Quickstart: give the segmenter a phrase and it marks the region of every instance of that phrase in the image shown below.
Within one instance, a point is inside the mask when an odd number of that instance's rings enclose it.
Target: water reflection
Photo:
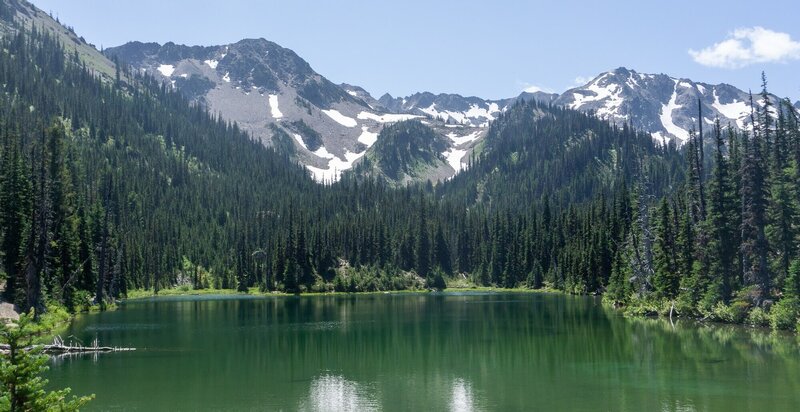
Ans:
[[[301,403],[298,409],[302,411],[327,412],[372,411],[379,410],[377,403],[368,391],[360,387],[358,383],[348,380],[341,376],[335,375],[324,375],[315,379],[311,384],[307,401]]]
[[[472,389],[470,385],[462,379],[458,378],[453,381],[451,398],[450,411],[453,412],[466,412],[475,410]]]

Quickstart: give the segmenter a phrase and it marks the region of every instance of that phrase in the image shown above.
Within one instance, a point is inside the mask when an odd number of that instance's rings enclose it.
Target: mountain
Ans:
[[[683,155],[673,147],[660,145],[646,133],[629,128],[615,128],[607,122],[582,112],[532,101],[513,105],[495,121],[485,137],[471,167],[450,180],[438,190],[445,197],[467,198],[469,202],[489,204],[504,203],[522,209],[528,206],[532,199],[551,198],[552,205],[565,206],[584,202],[601,193],[611,194],[627,180],[632,180],[646,169],[653,193],[661,193],[668,187],[679,185],[683,178],[675,164],[681,164]],[[646,167],[636,162],[647,162]]]
[[[402,185],[425,179],[435,181],[444,180],[454,175],[458,166],[453,166],[449,164],[452,154],[448,150],[450,146],[449,140],[437,133],[430,127],[417,120],[408,120],[389,125],[382,130],[376,142],[368,151],[366,155],[353,172],[362,176],[376,176],[393,183]]]
[[[303,164],[317,181],[337,181],[342,172],[351,168],[375,142],[384,125],[403,120],[424,118],[425,114],[391,113],[384,108],[361,87],[346,85],[336,85],[314,71],[308,63],[292,51],[264,39],[247,39],[232,44],[206,47],[134,42],[104,50],[105,54],[166,82],[189,99],[234,122],[264,144],[284,148],[298,161]],[[443,135],[451,135],[458,140],[476,133],[471,127],[445,128],[445,124],[434,119],[424,119],[427,124],[436,128]]]
[[[554,104],[586,112],[593,112],[599,117],[616,124],[630,123],[633,127],[650,133],[654,139],[664,142],[675,141],[679,146],[688,139],[689,130],[697,130],[698,102],[699,98],[705,124],[711,126],[717,117],[723,125],[731,124],[741,129],[749,122],[750,110],[748,93],[728,84],[712,84],[696,82],[688,79],[671,77],[664,74],[644,74],[621,67],[599,75],[585,85],[568,90],[554,100]],[[778,103],[778,97],[771,96],[773,103]]]

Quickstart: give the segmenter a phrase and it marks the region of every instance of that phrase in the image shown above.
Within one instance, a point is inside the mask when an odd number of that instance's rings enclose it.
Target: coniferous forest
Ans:
[[[509,288],[553,289],[576,294],[602,294],[607,302],[641,314],[668,314],[796,329],[800,312],[800,122],[789,101],[773,104],[764,77],[762,93],[752,96],[755,109],[744,131],[728,124],[699,125],[685,146],[663,145],[626,125],[612,125],[588,114],[536,102],[518,102],[491,125],[483,147],[472,156],[468,169],[446,182],[393,187],[379,178],[350,173],[332,185],[317,185],[284,149],[264,147],[234,125],[188,101],[167,85],[118,63],[114,80],[98,75],[50,35],[33,27],[2,36],[0,67],[0,262],[7,297],[24,310],[44,311],[52,303],[75,311],[126,296],[128,290],[178,287],[298,292],[442,289],[450,282]]]

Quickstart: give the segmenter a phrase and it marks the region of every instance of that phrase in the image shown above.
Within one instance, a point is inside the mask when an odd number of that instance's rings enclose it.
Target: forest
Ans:
[[[492,124],[483,146],[472,155],[468,169],[449,181],[396,188],[378,178],[351,173],[332,185],[317,185],[286,149],[264,147],[236,126],[186,99],[170,87],[117,61],[115,79],[100,77],[47,32],[21,28],[0,40],[0,258],[6,297],[24,310],[46,311],[51,304],[77,311],[112,302],[135,289],[157,290],[175,287],[301,292],[443,289],[449,284],[557,290],[575,294],[602,294],[605,301],[631,313],[677,315],[796,329],[800,312],[800,121],[790,102],[772,102],[763,77],[763,91],[752,98],[753,113],[744,130],[718,122],[705,130],[701,121],[685,146],[660,145],[648,134],[561,107],[520,101]]]

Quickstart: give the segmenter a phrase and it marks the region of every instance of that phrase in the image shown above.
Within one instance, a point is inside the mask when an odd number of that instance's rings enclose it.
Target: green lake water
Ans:
[[[137,347],[137,351],[54,359],[47,376],[54,386],[70,386],[76,394],[96,393],[89,410],[189,411],[193,410],[410,411],[562,411],[800,411],[800,346],[794,336],[780,336],[741,327],[697,325],[683,320],[673,325],[667,320],[632,320],[602,306],[599,299],[534,293],[436,293],[288,297],[184,297],[128,301],[116,311],[79,317],[64,336],[72,335],[86,343],[96,338],[104,345]]]

